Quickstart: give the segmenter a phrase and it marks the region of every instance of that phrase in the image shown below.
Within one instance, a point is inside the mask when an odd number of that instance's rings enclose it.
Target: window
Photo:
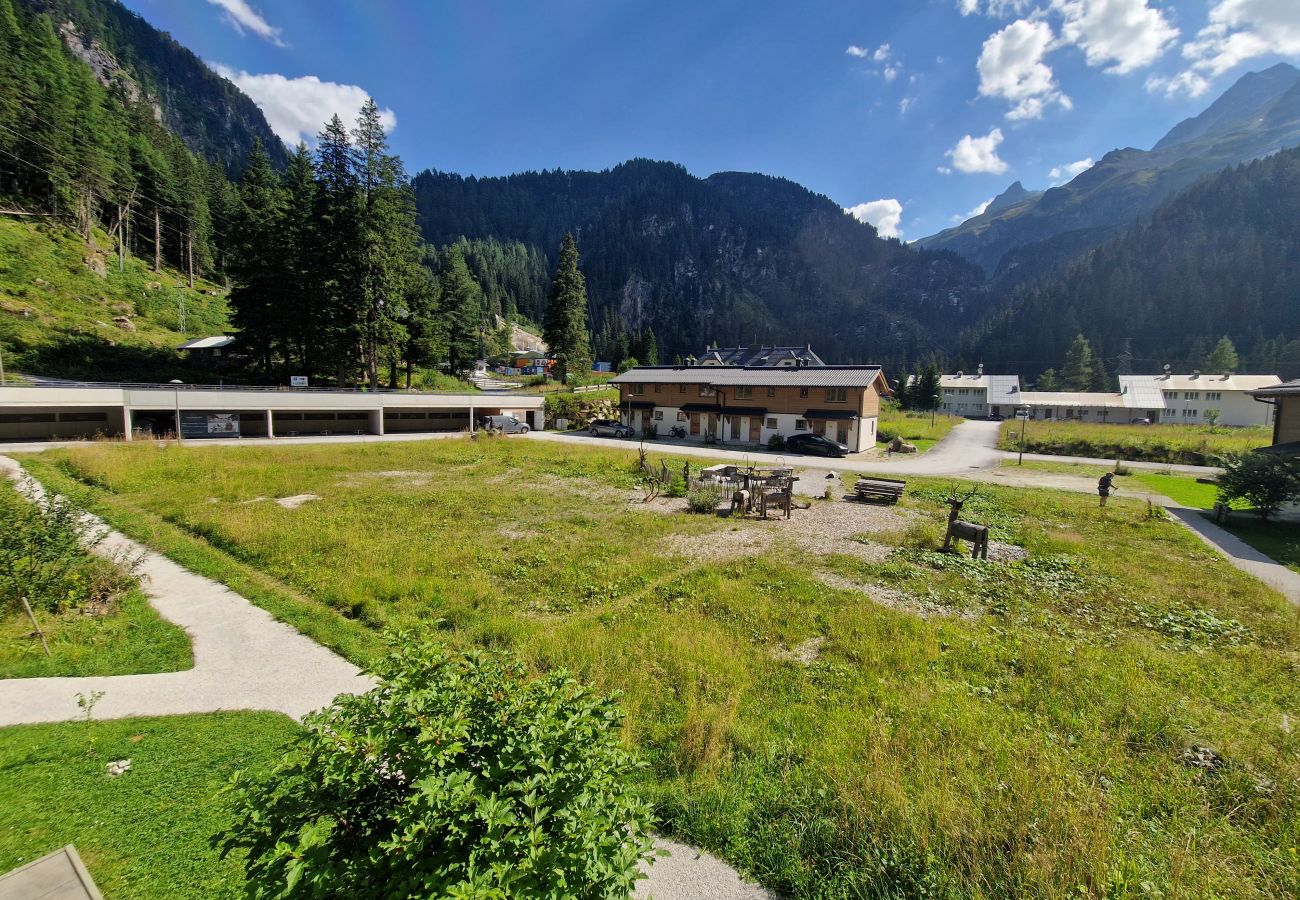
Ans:
[[[776,417],[768,417],[766,420],[766,427],[770,429],[774,429],[778,428],[778,423]]]
[[[663,421],[663,411],[656,409],[653,414],[653,419],[656,421]]]
[[[678,422],[683,422],[688,421],[688,414],[683,411],[677,411],[676,417]]]
[[[1221,392],[1207,392],[1205,399],[1208,401],[1218,401],[1222,399],[1222,395]]]
[[[805,387],[800,389],[799,394],[800,398],[807,398],[809,395],[809,389]]]
[[[654,392],[656,393],[660,393],[661,391],[662,385],[658,384],[654,384]]]
[[[826,392],[826,402],[846,402],[847,396],[846,388],[829,388]]]
[[[745,400],[752,399],[753,389],[749,386],[737,386],[735,390],[735,399],[740,400]]]
[[[796,419],[795,424],[795,431],[803,431],[808,430],[808,424],[806,420],[802,419]]]
[[[699,387],[699,397],[712,397],[716,396],[716,392],[712,385],[702,384]]]
[[[1164,391],[1164,398],[1167,403],[1168,402],[1176,401],[1178,398],[1177,392],[1169,391]]]
[[[776,396],[776,387],[767,387],[767,397],[772,398]]]
[[[679,393],[686,393],[688,389],[689,385],[682,383],[684,384],[679,384]]]
[[[629,393],[634,396],[641,396],[645,394],[645,384],[631,384],[629,387]]]
[[[1199,409],[1183,409],[1183,418],[1195,418],[1199,416]]]
[[[1189,391],[1184,393],[1184,399],[1189,401],[1194,400],[1199,400],[1200,396],[1199,392]]]

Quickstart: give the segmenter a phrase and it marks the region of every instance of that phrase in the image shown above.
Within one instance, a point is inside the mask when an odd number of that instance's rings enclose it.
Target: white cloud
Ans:
[[[1115,74],[1125,74],[1154,62],[1179,35],[1178,29],[1171,25],[1161,10],[1148,6],[1147,0],[1053,0],[1052,7],[1062,15],[1061,37],[1064,42],[1077,45],[1084,51],[1087,64],[1092,67],[1107,66],[1106,71]]]
[[[944,154],[950,159],[955,170],[968,174],[986,173],[991,174],[1001,174],[1008,170],[1008,164],[997,155],[997,149],[1003,140],[1003,134],[1000,128],[993,128],[988,135],[981,137],[966,135],[960,139],[956,145]]]
[[[993,201],[994,198],[990,198],[978,204],[965,214],[955,214],[951,216],[951,220],[954,224],[958,224],[972,218],[982,215]]]
[[[1049,171],[1049,178],[1053,180],[1053,184],[1059,184],[1069,180],[1093,166],[1094,161],[1091,157],[1054,167]]]
[[[1196,39],[1183,46],[1183,55],[1192,62],[1192,70],[1204,77],[1216,77],[1250,58],[1271,54],[1290,56],[1300,55],[1300,5],[1293,0],[1220,0],[1210,8],[1209,25],[1198,33]],[[1190,86],[1197,83],[1191,79],[1184,79]]]
[[[979,11],[979,0],[958,0],[958,8],[962,16],[969,16]]]
[[[905,96],[899,100],[899,114],[904,116],[915,102],[916,98],[912,96]]]
[[[1009,120],[1040,118],[1047,104],[1055,102],[1068,109],[1072,104],[1056,84],[1052,70],[1042,61],[1055,40],[1052,29],[1046,21],[1019,19],[992,35],[985,41],[977,66],[980,77],[979,95],[1006,99],[1014,105],[1006,115]]]
[[[261,107],[272,130],[290,146],[301,141],[313,142],[316,135],[333,115],[338,114],[350,128],[353,124],[360,109],[370,95],[360,86],[323,81],[315,76],[291,78],[278,74],[253,74],[216,64],[214,70],[244,91]],[[396,115],[387,108],[380,110],[380,119],[386,131],[391,132],[397,125]]]
[[[1033,5],[1033,0],[987,0],[981,5],[980,0],[957,0],[957,7],[962,16],[967,16],[981,12],[988,16],[996,18],[1003,18],[1022,13]]]
[[[273,26],[255,9],[245,0],[207,0],[211,4],[218,7],[224,11],[223,19],[241,34],[250,32],[280,47],[287,46],[281,38],[281,30]]]
[[[850,45],[845,51],[848,55],[859,58],[865,58],[871,56],[871,50],[855,45]]]
[[[882,69],[881,74],[887,83],[894,81],[902,69],[897,64],[888,64]]]
[[[890,238],[899,238],[902,233],[899,227],[903,210],[902,204],[896,199],[890,198],[870,201],[858,204],[844,210],[859,221],[873,225],[881,237]]]
[[[1162,93],[1166,96],[1171,98],[1183,95],[1190,97],[1198,97],[1204,94],[1210,88],[1210,82],[1207,78],[1192,70],[1186,70],[1172,77],[1152,76],[1146,80],[1145,85],[1148,92],[1155,94]]]
[[[882,62],[890,57],[891,49],[889,43],[884,43],[873,52],[872,57],[873,61]]]

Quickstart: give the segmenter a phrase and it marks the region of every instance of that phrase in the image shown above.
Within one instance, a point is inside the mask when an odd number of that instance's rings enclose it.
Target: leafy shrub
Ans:
[[[234,826],[217,838],[223,853],[245,848],[250,893],[256,897],[407,898],[444,897],[626,897],[637,877],[637,862],[649,856],[650,807],[630,794],[627,785],[638,765],[620,743],[622,713],[614,699],[595,694],[560,671],[530,680],[520,662],[500,653],[451,651],[435,644],[409,643],[399,634],[396,649],[377,666],[378,686],[362,696],[340,696],[330,708],[306,717],[306,733],[270,771],[236,774],[228,788],[237,812]]]
[[[937,550],[943,545],[944,529],[934,522],[922,520],[912,521],[906,530],[905,537],[906,546],[912,547],[924,550]]]
[[[657,439],[659,430],[657,423],[653,422],[647,426],[645,430],[645,436],[650,439]]]
[[[725,493],[721,487],[710,485],[698,485],[687,492],[687,503],[690,511],[698,513],[713,513],[723,498]]]
[[[1238,499],[1248,501],[1262,519],[1266,520],[1284,504],[1300,498],[1300,474],[1292,463],[1276,455],[1264,453],[1231,454],[1224,462],[1224,471],[1218,480],[1220,501],[1226,504]]]
[[[7,611],[20,611],[23,596],[36,609],[58,612],[78,607],[93,601],[104,601],[129,585],[130,577],[106,561],[89,556],[85,550],[103,539],[84,518],[84,510],[71,500],[56,496],[43,503],[29,502],[7,484],[0,484],[0,607]]]
[[[772,450],[779,450],[784,449],[785,443],[785,439],[783,435],[779,434],[772,434],[767,441],[767,447]]]

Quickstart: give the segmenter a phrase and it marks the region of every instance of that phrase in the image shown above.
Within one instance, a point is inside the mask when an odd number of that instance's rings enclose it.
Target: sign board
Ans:
[[[291,386],[296,388],[300,387],[304,388],[308,386],[308,376],[296,375],[290,377]]]
[[[184,438],[237,438],[241,437],[239,413],[210,413],[202,412],[194,413],[184,412],[181,416],[181,433]]]

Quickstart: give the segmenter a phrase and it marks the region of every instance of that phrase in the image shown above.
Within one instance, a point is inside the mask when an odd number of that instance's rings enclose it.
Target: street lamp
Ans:
[[[1023,458],[1025,446],[1025,430],[1030,410],[1026,405],[1021,407],[1017,407],[1016,414],[1021,421],[1022,425],[1021,429],[1018,465],[1023,465]]]
[[[932,428],[935,423],[936,414],[940,399],[940,394],[936,391],[932,398],[932,405],[931,409],[932,415]]]

